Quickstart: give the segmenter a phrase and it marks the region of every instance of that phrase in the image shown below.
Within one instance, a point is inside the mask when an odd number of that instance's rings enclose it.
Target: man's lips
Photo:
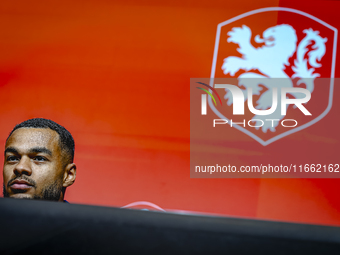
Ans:
[[[34,186],[28,182],[24,180],[16,180],[14,181],[10,184],[11,189],[18,189],[22,190],[31,188]]]

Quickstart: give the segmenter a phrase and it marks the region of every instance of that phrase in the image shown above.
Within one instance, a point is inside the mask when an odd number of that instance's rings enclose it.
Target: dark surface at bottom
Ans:
[[[0,224],[1,228],[0,249],[0,254],[161,254],[290,254],[340,254],[340,228],[336,227],[286,223],[218,217],[187,215],[92,206],[80,205],[52,202],[9,199],[0,198]]]

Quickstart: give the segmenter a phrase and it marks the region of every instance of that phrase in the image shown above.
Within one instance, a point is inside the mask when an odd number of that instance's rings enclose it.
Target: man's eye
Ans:
[[[19,160],[17,156],[8,156],[7,159],[7,161],[18,161]]]
[[[42,156],[35,156],[33,159],[36,161],[46,161],[46,158]]]

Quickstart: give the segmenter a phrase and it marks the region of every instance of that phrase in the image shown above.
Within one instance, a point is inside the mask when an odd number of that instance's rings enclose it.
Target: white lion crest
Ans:
[[[325,43],[328,39],[320,37],[318,31],[314,31],[310,28],[303,31],[306,35],[297,47],[297,39],[296,32],[292,26],[285,24],[281,24],[267,29],[262,33],[262,38],[257,34],[254,39],[258,43],[265,43],[262,47],[256,48],[251,44],[252,33],[249,27],[244,25],[241,27],[234,27],[228,34],[228,38],[227,42],[238,44],[239,48],[236,50],[242,54],[242,58],[233,56],[225,58],[222,67],[224,74],[229,74],[233,77],[240,70],[246,71],[238,76],[239,86],[244,88],[244,97],[247,101],[247,94],[246,89],[251,87],[254,95],[260,95],[256,108],[260,110],[265,110],[271,107],[272,103],[272,87],[293,87],[292,78],[299,78],[297,85],[305,84],[306,87],[311,93],[314,89],[314,79],[320,75],[314,72],[316,68],[322,67],[320,62],[326,51]],[[252,119],[263,120],[270,118],[279,120],[283,119],[280,107],[279,107],[269,116],[261,116],[255,115]],[[289,65],[289,58],[293,56],[296,51],[296,57],[293,68],[294,74],[290,78],[284,71],[285,65]],[[263,132],[270,130],[274,132],[278,122],[271,123],[266,122],[262,127]],[[231,105],[233,102],[232,94],[227,90],[224,98],[227,100],[227,105]],[[302,96],[300,93],[290,95],[297,98]],[[263,88],[259,85],[265,86],[268,90],[261,92]],[[257,70],[261,73],[248,72],[252,70]],[[307,47],[312,44],[310,51]],[[277,78],[286,78],[284,79],[275,79]]]

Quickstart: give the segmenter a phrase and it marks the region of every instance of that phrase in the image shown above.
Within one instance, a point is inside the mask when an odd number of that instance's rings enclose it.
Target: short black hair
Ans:
[[[10,133],[6,141],[7,143],[7,141],[14,131],[20,128],[48,128],[55,131],[59,134],[59,141],[61,150],[65,151],[69,158],[72,163],[74,159],[75,144],[72,136],[69,131],[62,126],[51,120],[42,118],[33,118],[20,123],[16,125]]]

